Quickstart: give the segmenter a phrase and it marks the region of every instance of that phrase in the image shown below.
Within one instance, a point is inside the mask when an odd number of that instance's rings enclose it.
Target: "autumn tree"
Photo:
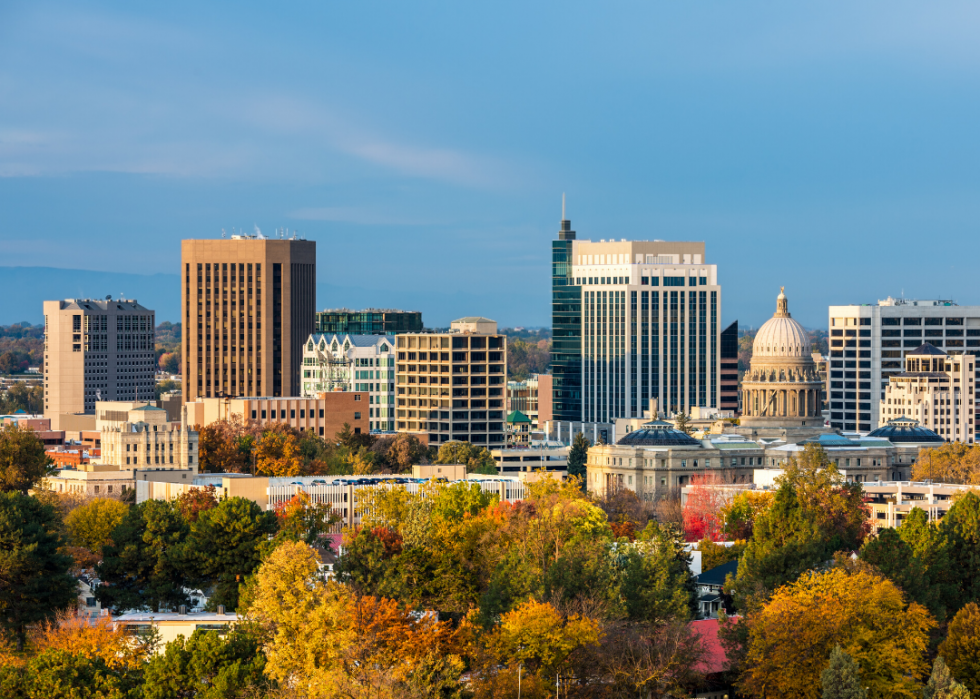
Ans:
[[[836,644],[858,664],[863,682],[872,696],[912,696],[917,689],[917,682],[928,671],[925,659],[929,633],[936,624],[925,608],[914,602],[907,604],[901,592],[892,582],[864,568],[847,571],[840,567],[821,573],[805,573],[796,581],[777,590],[751,621],[744,672],[740,681],[740,691],[756,696],[793,696],[816,699],[821,695],[821,675]]]
[[[972,695],[980,697],[980,607],[972,602],[964,606],[955,616],[950,623],[946,638],[939,648],[939,653],[944,659],[952,675],[967,688]]]
[[[835,645],[830,654],[828,666],[821,674],[822,699],[867,699],[867,693],[861,682],[860,668],[848,654],[841,649],[840,645]]]
[[[0,492],[19,492],[25,495],[46,476],[52,475],[55,471],[52,460],[46,454],[44,444],[31,428],[8,422],[0,427]]]
[[[278,423],[264,431],[258,442],[254,455],[256,473],[267,476],[278,477],[286,477],[300,475],[303,465],[297,437],[288,426]]]
[[[474,446],[468,442],[458,441],[450,441],[440,445],[435,463],[442,464],[466,464],[468,472],[487,472],[488,468],[493,468],[492,474],[497,474],[496,465],[491,454],[486,448]]]
[[[771,506],[773,499],[773,493],[769,491],[756,491],[746,490],[737,494],[721,508],[721,515],[723,522],[723,535],[726,540],[750,540],[752,536],[756,519]]]
[[[939,482],[973,485],[980,485],[980,445],[968,445],[961,442],[948,442],[939,447],[921,450],[912,468],[912,479],[920,481],[929,479]]]
[[[944,661],[943,657],[937,657],[934,663],[931,675],[922,692],[923,699],[970,699],[971,693],[961,684],[954,679]]]
[[[720,545],[706,538],[698,542],[698,549],[701,553],[701,571],[707,571],[740,558],[746,547],[747,543],[743,541],[737,541],[728,546]]]
[[[586,436],[581,432],[577,432],[573,440],[568,455],[567,468],[569,476],[575,477],[581,480],[583,490],[587,485],[587,467],[588,453],[591,443]]]
[[[683,510],[684,532],[688,542],[694,542],[705,538],[715,541],[722,539],[723,522],[721,510],[727,499],[726,491],[722,488],[723,482],[716,475],[693,475]]]
[[[99,658],[110,667],[140,669],[153,650],[144,645],[135,643],[124,627],[116,624],[111,616],[105,615],[93,619],[74,608],[65,608],[51,618],[31,627],[28,633],[29,644],[34,652],[41,653],[50,650],[63,651],[74,655],[83,654]]]
[[[69,539],[74,546],[83,547],[100,557],[103,546],[110,541],[112,533],[122,521],[130,507],[116,499],[106,498],[98,498],[69,512],[65,519],[65,524]]]
[[[271,512],[263,511],[254,501],[244,498],[234,497],[224,499],[215,507],[201,513],[197,520],[190,524],[188,536],[182,554],[185,568],[191,576],[205,586],[214,586],[214,592],[208,603],[212,606],[223,605],[233,610],[238,606],[239,587],[260,565],[263,544],[276,532],[276,516]]]
[[[376,456],[375,463],[381,467],[394,473],[401,473],[410,472],[413,465],[427,463],[428,449],[413,435],[401,433],[393,436],[383,436],[376,439],[370,449]]]
[[[59,610],[75,602],[77,585],[68,573],[73,560],[59,551],[65,543],[53,508],[18,492],[0,493],[0,626],[15,636],[18,651],[22,651],[28,627],[51,617]]]
[[[187,523],[195,523],[202,513],[217,506],[218,502],[216,495],[216,487],[210,484],[202,487],[193,487],[179,494],[175,500],[175,506]]]
[[[302,541],[311,546],[321,542],[322,537],[329,532],[332,527],[341,520],[338,512],[333,511],[329,503],[314,503],[307,493],[300,491],[287,502],[278,504],[274,509],[277,525],[276,545],[282,540]]]

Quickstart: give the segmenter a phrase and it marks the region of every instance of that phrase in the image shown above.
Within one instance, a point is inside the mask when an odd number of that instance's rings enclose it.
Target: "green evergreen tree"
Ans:
[[[923,563],[914,553],[911,546],[902,539],[898,530],[888,528],[880,530],[874,538],[866,540],[860,551],[861,560],[872,565],[904,591],[910,599],[927,607],[934,616],[941,620],[945,618],[945,607],[943,603],[939,586],[933,585]]]
[[[568,455],[567,468],[569,476],[577,477],[581,480],[583,489],[586,489],[588,448],[592,445],[586,436],[581,431],[575,435]]]
[[[276,514],[262,510],[254,501],[239,497],[223,499],[217,506],[201,513],[197,520],[191,524],[183,552],[184,563],[191,578],[205,588],[214,588],[209,604],[213,606],[223,605],[230,609],[238,608],[239,586],[261,565],[262,545],[277,532]]]
[[[923,699],[970,699],[970,693],[964,686],[954,680],[942,657],[937,657],[935,661],[931,675],[923,691]]]
[[[55,470],[52,460],[46,454],[44,444],[30,427],[21,428],[18,424],[9,423],[0,428],[0,492],[20,492],[25,495],[44,477],[52,474]]]
[[[122,611],[147,607],[158,613],[163,608],[173,609],[189,600],[183,590],[188,581],[181,553],[189,528],[176,503],[171,501],[148,500],[130,509],[123,521],[114,531],[110,543],[103,548],[103,559],[96,570],[102,582],[95,594],[105,608]]]
[[[682,411],[675,416],[674,420],[676,429],[688,435],[693,434],[693,428],[691,427],[689,418],[687,414]]]
[[[269,683],[263,675],[265,657],[256,638],[243,629],[236,628],[223,637],[214,631],[197,630],[186,640],[182,636],[167,644],[162,653],[153,657],[146,667],[143,695],[146,699],[180,699],[191,696],[197,699],[222,699],[239,696],[245,688],[260,689]]]
[[[861,682],[859,666],[838,644],[831,652],[828,666],[821,675],[821,679],[823,691],[823,699],[866,699],[867,693]]]
[[[980,496],[969,490],[953,504],[941,521],[940,530],[946,540],[950,559],[951,583],[955,590],[955,595],[950,605],[955,610],[972,601],[980,601]]]
[[[75,601],[77,588],[76,583],[69,573],[72,559],[59,551],[66,544],[60,532],[60,522],[53,507],[34,498],[17,492],[0,493],[0,625],[15,636],[18,650],[23,650],[27,627],[52,616]]]

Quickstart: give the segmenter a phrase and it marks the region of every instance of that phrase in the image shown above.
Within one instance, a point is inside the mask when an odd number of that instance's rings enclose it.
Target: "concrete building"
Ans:
[[[887,298],[874,305],[829,306],[830,353],[829,384],[830,423],[832,427],[847,430],[870,430],[880,423],[880,404],[891,376],[904,370],[904,358],[926,341],[951,355],[980,353],[980,306],[959,306],[949,300],[920,300]]]
[[[424,435],[431,446],[454,440],[465,441],[482,446],[502,445],[505,440],[506,336],[497,333],[497,322],[481,317],[466,317],[453,322],[449,333],[406,334],[397,336],[396,379],[396,431]]]
[[[53,429],[62,429],[60,416],[94,412],[98,400],[150,400],[154,399],[155,343],[155,313],[132,300],[116,300],[68,299],[43,302],[45,323],[44,366],[44,415],[52,419]]]
[[[423,331],[422,312],[372,308],[360,310],[343,309],[329,309],[316,313],[315,332],[319,334],[332,335],[394,335],[402,333],[418,333]]]
[[[550,473],[557,478],[567,474],[568,447],[540,446],[533,446],[529,448],[513,449],[491,449],[490,453],[497,465],[498,473],[502,476],[515,476],[523,479],[527,474],[532,474],[542,471]]]
[[[302,374],[302,397],[314,397],[322,392],[351,391],[368,393],[368,415],[370,431],[394,431],[395,391],[395,337],[382,335],[336,335],[315,334],[310,336],[304,346]]]
[[[524,414],[530,419],[533,431],[544,429],[546,423],[552,421],[552,375],[535,374],[522,381],[508,381],[507,386],[507,400],[506,409],[508,413],[518,411]]]
[[[313,331],[316,275],[316,242],[299,239],[268,239],[258,233],[254,236],[234,235],[229,239],[182,241],[181,286],[183,337],[183,395],[185,401],[224,396],[296,396],[300,394],[300,371],[303,344]]]
[[[866,502],[869,509],[870,522],[874,531],[899,526],[915,507],[924,510],[930,521],[939,521],[951,507],[956,496],[961,493],[970,489],[967,485],[924,482],[896,481],[892,482],[873,483],[862,486],[867,495]]]
[[[975,369],[976,357],[970,354],[949,355],[928,342],[905,354],[905,372],[890,375],[879,409],[879,425],[884,425],[909,418],[940,435],[945,441],[956,441],[971,444],[975,442]]]
[[[117,469],[132,468],[186,469],[197,470],[199,463],[199,434],[182,422],[170,422],[166,410],[147,404],[116,402],[97,402],[96,407],[97,428],[101,435],[101,454],[97,462],[103,467],[113,467]]]
[[[610,424],[617,418],[638,417],[653,398],[665,413],[690,412],[692,407],[719,407],[721,392],[720,334],[721,292],[716,265],[706,263],[704,242],[578,240],[568,221],[563,219],[558,241],[553,242],[553,337],[554,415],[556,421]]]
[[[155,652],[159,654],[165,652],[167,644],[182,636],[188,640],[196,630],[215,631],[222,635],[242,619],[236,612],[225,612],[224,607],[219,606],[218,612],[131,612],[117,616],[113,620],[115,628],[122,628],[128,633],[135,636],[148,634],[155,630],[159,635]]]
[[[355,434],[367,433],[369,429],[368,392],[331,392],[319,394],[315,397],[285,397],[205,398],[186,404],[188,424],[202,427],[221,420],[230,420],[236,418],[244,422],[252,421],[260,425],[285,424],[300,431],[312,431],[319,436],[331,438],[342,430],[344,423],[349,424]]]

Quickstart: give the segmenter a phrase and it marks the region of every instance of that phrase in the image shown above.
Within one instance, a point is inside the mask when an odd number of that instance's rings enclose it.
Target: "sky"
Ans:
[[[418,307],[429,325],[444,325],[455,315],[488,315],[504,325],[550,326],[550,243],[558,231],[563,191],[578,238],[703,240],[723,286],[722,320],[754,328],[771,316],[780,285],[785,287],[794,316],[808,327],[826,327],[828,305],[904,296],[980,304],[975,270],[980,237],[980,41],[980,4],[967,2],[709,2],[518,3],[236,2],[100,3],[0,2],[0,280],[14,281],[10,267],[44,267],[146,275],[177,273],[181,239],[219,237],[222,231],[284,228],[318,242],[318,308],[365,304]],[[12,317],[40,320],[40,302],[20,301]]]

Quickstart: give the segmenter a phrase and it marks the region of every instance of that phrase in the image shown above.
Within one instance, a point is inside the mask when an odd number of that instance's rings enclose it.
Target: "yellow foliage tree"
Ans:
[[[76,508],[70,511],[65,518],[65,523],[70,540],[73,545],[87,549],[97,556],[101,556],[103,546],[108,542],[113,531],[122,521],[128,511],[129,506],[115,499],[107,498],[98,498],[85,505]]]
[[[925,657],[929,633],[936,624],[925,608],[915,603],[907,604],[902,593],[894,584],[866,567],[849,571],[835,567],[826,572],[805,574],[797,581],[778,589],[766,605],[748,619],[750,627],[745,670],[741,682],[741,691],[754,696],[779,696],[818,699],[822,695],[821,676],[833,647],[837,644],[860,665],[862,680],[871,697],[918,697],[918,681],[929,672]]]
[[[937,448],[921,450],[912,469],[912,480],[921,480],[930,479],[940,482],[980,485],[980,445],[968,445],[958,442],[950,442]]]
[[[33,652],[40,653],[49,650],[60,650],[75,655],[82,654],[101,659],[111,666],[137,668],[147,661],[154,650],[151,644],[135,643],[122,626],[116,627],[110,615],[100,616],[93,620],[74,609],[69,609],[58,613],[54,619],[43,622],[28,631],[28,642]]]
[[[263,434],[255,450],[255,466],[258,473],[265,476],[282,477],[296,476],[300,474],[303,463],[298,441],[295,435],[285,430],[278,430],[270,429]]]

